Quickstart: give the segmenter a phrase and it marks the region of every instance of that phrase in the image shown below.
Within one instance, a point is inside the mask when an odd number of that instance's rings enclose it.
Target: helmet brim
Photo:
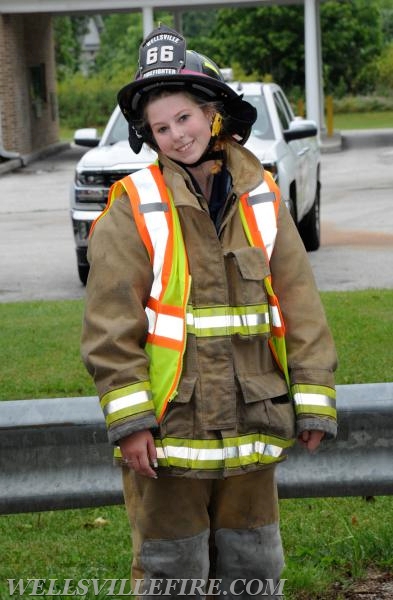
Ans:
[[[141,100],[143,96],[153,90],[161,88],[163,89],[168,88],[172,90],[188,91],[211,102],[221,102],[225,105],[226,101],[238,97],[238,94],[224,82],[215,79],[201,73],[184,72],[178,73],[147,77],[135,80],[122,88],[118,93],[117,97],[119,105],[125,117],[129,122],[141,118],[138,108]]]

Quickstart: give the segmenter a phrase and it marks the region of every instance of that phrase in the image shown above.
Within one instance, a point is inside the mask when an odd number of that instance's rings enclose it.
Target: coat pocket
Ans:
[[[293,404],[289,396],[285,380],[278,372],[271,372],[258,375],[237,375],[240,393],[238,403],[239,425],[243,434],[255,430],[287,439],[292,439],[295,435],[295,414]]]
[[[230,251],[225,256],[225,261],[230,294],[230,303],[235,306],[242,305],[246,305],[261,304],[266,302],[266,294],[263,281],[266,276],[270,274],[269,265],[262,249],[255,247],[246,247]]]
[[[194,432],[195,411],[194,394],[197,382],[197,376],[190,376],[188,377],[182,377],[178,388],[178,392],[174,399],[169,403],[165,414],[161,424],[161,432],[163,436],[178,437],[192,437]]]

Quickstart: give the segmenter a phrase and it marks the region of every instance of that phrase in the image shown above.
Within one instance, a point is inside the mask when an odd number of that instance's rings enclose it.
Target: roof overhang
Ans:
[[[106,12],[116,12],[121,11],[128,12],[139,11],[145,8],[167,9],[173,11],[202,8],[239,7],[246,7],[268,5],[284,5],[303,4],[305,0],[190,0],[192,1],[182,0],[177,1],[171,0],[1,0],[0,7],[0,14],[11,14],[58,13],[64,14],[81,13],[102,14]]]

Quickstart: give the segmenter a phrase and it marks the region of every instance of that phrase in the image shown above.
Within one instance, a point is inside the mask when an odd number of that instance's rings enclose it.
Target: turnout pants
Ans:
[[[127,469],[123,468],[123,481],[125,502],[131,526],[133,543],[132,588],[140,599],[150,600],[158,596],[177,597],[211,598],[220,595],[227,599],[270,598],[283,598],[283,583],[279,582],[284,563],[283,552],[279,527],[278,500],[273,466],[263,470],[223,479],[199,479],[164,476],[154,479],[139,476]]]

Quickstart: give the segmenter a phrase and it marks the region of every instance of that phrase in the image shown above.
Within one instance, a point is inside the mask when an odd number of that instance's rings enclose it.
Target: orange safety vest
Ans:
[[[123,192],[127,192],[138,231],[149,255],[153,270],[154,278],[149,300],[145,309],[148,320],[148,334],[145,349],[150,358],[149,375],[150,381],[130,385],[124,390],[115,390],[104,395],[101,402],[108,425],[125,415],[127,410],[135,413],[154,408],[157,420],[162,419],[168,403],[176,394],[181,372],[187,331],[203,336],[235,333],[252,330],[257,333],[270,333],[269,343],[272,353],[285,377],[289,391],[294,399],[296,412],[335,417],[335,391],[324,386],[301,384],[291,386],[288,371],[285,341],[285,327],[278,300],[273,290],[270,275],[263,278],[269,306],[243,307],[223,307],[204,309],[188,312],[187,305],[191,283],[182,233],[176,208],[158,165],[153,164],[130,175],[115,183],[110,190],[108,204],[101,217]],[[265,171],[264,181],[255,189],[241,196],[239,204],[240,216],[249,244],[262,248],[269,262],[275,245],[278,214],[281,199],[279,190],[270,173]]]

